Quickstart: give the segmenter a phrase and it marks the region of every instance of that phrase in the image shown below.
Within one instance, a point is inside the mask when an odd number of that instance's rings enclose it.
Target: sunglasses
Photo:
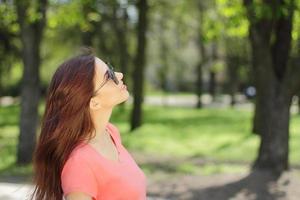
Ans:
[[[96,91],[95,89],[94,95],[96,95],[99,90],[110,80],[114,80],[113,81],[117,86],[119,83],[119,81],[116,76],[114,70],[113,66],[110,63],[106,62],[105,62],[108,67],[108,69],[105,73],[104,75],[105,79],[100,85]]]

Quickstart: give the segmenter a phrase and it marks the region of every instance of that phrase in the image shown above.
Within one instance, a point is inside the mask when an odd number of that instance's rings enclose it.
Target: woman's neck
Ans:
[[[101,138],[103,138],[103,136],[106,130],[106,127],[109,122],[110,117],[112,113],[112,109],[108,109],[104,110],[105,109],[100,109],[96,111],[93,111],[91,114],[91,115],[95,130],[95,136],[92,140],[91,138],[91,142],[95,143],[96,142],[97,144],[97,141],[101,141]]]

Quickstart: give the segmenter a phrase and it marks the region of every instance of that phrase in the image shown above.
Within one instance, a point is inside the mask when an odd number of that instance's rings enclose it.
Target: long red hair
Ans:
[[[33,158],[34,176],[34,181],[35,187],[30,199],[43,200],[63,200],[63,191],[61,185],[61,173],[64,165],[73,149],[83,141],[94,137],[94,126],[92,122],[89,110],[89,101],[93,94],[94,86],[93,82],[95,71],[95,56],[91,55],[82,55],[72,58],[60,65],[54,74],[50,83],[47,95],[45,111],[42,122],[40,135],[35,150]]]

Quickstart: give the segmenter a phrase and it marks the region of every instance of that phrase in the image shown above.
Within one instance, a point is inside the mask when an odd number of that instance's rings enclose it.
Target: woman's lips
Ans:
[[[128,88],[127,87],[126,85],[122,85],[121,89],[123,90]]]

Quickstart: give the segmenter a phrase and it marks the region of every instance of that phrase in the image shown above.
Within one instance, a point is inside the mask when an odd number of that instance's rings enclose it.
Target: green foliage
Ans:
[[[91,1],[75,0],[73,1],[62,2],[56,3],[54,2],[51,4],[52,6],[48,13],[49,17],[48,22],[48,26],[53,29],[57,28],[60,26],[65,28],[78,27],[80,32],[81,31],[87,31],[92,29],[91,22],[97,22],[101,20],[101,16],[99,12],[94,12],[96,11],[89,12],[86,17],[83,13],[83,8],[84,4],[91,4],[95,2]]]
[[[295,8],[296,9],[294,13],[293,23],[292,36],[292,44],[295,48],[296,52],[294,53],[299,53],[299,46],[298,46],[300,37],[299,32],[300,34],[300,1],[298,0],[294,2],[296,3]]]
[[[242,37],[246,37],[248,34],[248,29],[249,23],[246,17],[245,9],[244,8],[241,0],[235,0],[231,1],[225,0],[217,0],[217,10],[221,17],[221,20],[218,20],[222,27],[222,30],[224,30],[223,34],[225,34],[225,37],[236,37],[234,38]]]
[[[264,1],[258,0],[254,0],[248,5],[247,6],[250,12],[250,20],[254,22],[261,19],[266,20],[271,20],[274,18],[286,18],[290,17],[291,13],[291,11],[299,6],[299,1],[290,0],[286,0],[278,2]]]
[[[0,64],[0,96],[5,95],[10,95],[15,93],[16,83],[19,81],[13,78],[12,72],[14,69],[13,65],[17,62],[14,61],[19,54],[20,45],[17,36],[18,36],[19,26],[17,22],[17,17],[15,11],[15,9],[11,3],[0,3],[0,36],[1,40],[0,47],[0,59],[1,57]]]
[[[210,69],[212,72],[217,72],[215,73],[223,71],[225,67],[223,62],[221,61],[215,61],[217,62],[213,63]]]
[[[169,78],[175,87],[182,88],[193,88],[188,84],[194,84],[195,77],[194,68],[200,58],[195,42],[199,35],[199,28],[203,31],[200,41],[205,43],[207,48],[213,43],[218,43],[217,51],[224,63],[222,54],[239,55],[247,61],[249,54],[247,42],[249,22],[246,17],[245,7],[242,0],[206,0],[188,1],[176,0],[172,1],[166,0],[150,0],[150,13],[149,18],[150,28],[147,35],[149,43],[147,64],[154,71],[163,65],[160,61],[161,51],[157,51],[160,43],[159,38],[164,35],[167,52],[166,54],[170,71]],[[132,58],[135,54],[136,48],[136,38],[135,29],[137,13],[134,0],[129,1],[105,0],[100,1],[92,0],[50,0],[47,12],[47,25],[43,39],[42,56],[42,68],[41,73],[43,85],[50,81],[50,76],[61,61],[70,56],[82,45],[82,34],[89,32],[93,33],[92,45],[96,50],[99,57],[110,58],[118,69],[119,55],[118,41],[114,31],[114,18],[120,19],[120,10],[125,9],[129,15],[127,32],[128,40],[127,47],[129,51],[128,60],[128,68],[133,66]],[[9,39],[15,49],[20,50],[21,46],[18,37],[19,27],[16,21],[16,12],[12,3],[0,3],[0,29],[14,35],[14,39]],[[20,82],[18,78],[9,79],[12,77],[19,77],[20,70],[19,65],[21,58],[20,52],[15,52],[16,57],[9,58],[11,65],[6,63],[1,65],[1,74],[5,74],[1,81],[7,89],[7,79],[14,85]],[[272,14],[272,8],[264,4],[259,0],[254,0],[253,9],[258,17],[265,17]],[[299,1],[295,1],[297,5],[294,17],[293,30],[292,34],[294,47],[296,47],[300,29]],[[27,14],[31,22],[37,20],[41,17],[37,10],[40,1],[26,1],[28,7]],[[274,13],[278,16],[286,16],[290,0]],[[3,72],[6,66],[12,66],[12,75]],[[181,73],[183,68],[188,68],[185,74]],[[163,28],[158,25],[161,20],[164,24]],[[113,15],[115,7],[118,15]],[[2,54],[0,49],[1,58],[6,58]],[[153,87],[155,82],[148,83]],[[203,22],[199,21],[203,14]],[[2,53],[8,55],[7,50]],[[131,81],[128,75],[127,82]],[[128,69],[128,74],[132,72]]]
[[[193,6],[193,4],[188,1],[183,1],[177,0],[175,4],[170,4],[169,2],[168,6],[172,5],[171,6],[170,8],[164,8],[169,10],[170,14],[170,18],[169,18],[175,25],[176,23],[176,31],[179,37],[177,38],[183,43],[185,43],[189,41],[190,37],[194,34],[192,30],[197,27],[197,19],[194,14],[197,12],[197,7]]]
[[[0,29],[2,29],[2,32],[5,28],[8,32],[15,33],[17,33],[19,29],[18,25],[16,22],[17,17],[13,7],[12,5],[3,3],[0,3]]]
[[[216,40],[221,37],[222,31],[222,24],[220,20],[219,19],[218,13],[213,9],[209,10],[206,13],[205,19],[203,24],[204,36],[203,41],[206,42],[214,40]]]
[[[32,1],[28,1],[28,3],[26,13],[27,18],[28,22],[28,23],[32,23],[32,24],[38,21],[39,21],[43,18],[42,14],[39,9],[40,3],[42,2],[38,1],[33,0],[35,1],[30,0]],[[25,9],[25,7],[22,8]]]

